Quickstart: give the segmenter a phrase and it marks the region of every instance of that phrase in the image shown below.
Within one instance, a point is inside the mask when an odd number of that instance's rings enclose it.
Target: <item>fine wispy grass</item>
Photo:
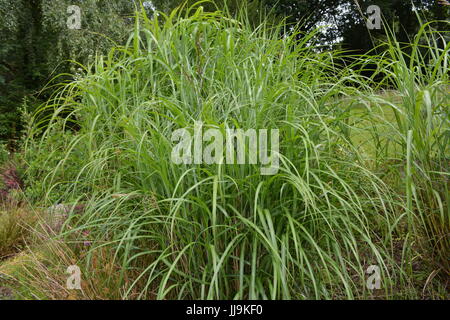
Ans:
[[[66,86],[35,115],[25,147],[28,180],[33,182],[26,192],[29,198],[49,206],[58,202],[86,205],[83,214],[70,213],[59,238],[71,243],[74,233],[89,232],[90,250],[78,263],[93,273],[92,260],[99,249],[114,253],[107,260],[117,266],[114,282],[122,299],[238,299],[420,298],[435,279],[448,275],[449,229],[448,185],[449,153],[448,44],[437,47],[439,35],[426,23],[407,49],[389,36],[387,42],[380,45],[381,53],[375,56],[361,56],[345,69],[339,63],[344,53],[321,51],[314,45],[315,33],[303,35],[281,22],[277,25],[263,23],[255,29],[242,17],[234,19],[221,12],[205,13],[197,6],[187,10],[175,10],[168,17],[161,13],[150,20],[143,12],[136,19],[135,30],[125,47],[113,49],[107,56],[99,56],[92,65],[82,67],[85,75]],[[259,165],[205,164],[177,165],[171,161],[173,130],[193,127],[195,121],[202,121],[207,128],[280,129],[280,170],[273,176],[261,176]],[[381,289],[368,291],[366,270],[371,265],[378,265],[381,275]],[[373,78],[362,75],[368,64],[377,66]],[[397,98],[393,100],[379,90],[391,86]]]

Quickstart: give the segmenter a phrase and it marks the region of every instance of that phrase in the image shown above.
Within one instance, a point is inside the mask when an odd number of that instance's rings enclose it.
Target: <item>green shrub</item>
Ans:
[[[9,158],[9,154],[10,154],[7,148],[6,144],[2,144],[0,141],[0,165],[6,162]]]
[[[295,29],[288,32],[283,22],[274,27],[263,24],[255,30],[243,21],[233,19],[219,12],[207,13],[195,7],[183,17],[176,10],[169,16],[152,19],[143,14],[136,19],[135,30],[126,47],[115,49],[86,68],[86,76],[66,86],[58,97],[42,107],[30,132],[25,157],[28,164],[28,180],[39,180],[39,188],[33,190],[33,196],[49,204],[57,201],[84,201],[87,205],[85,215],[69,217],[75,231],[90,230],[95,246],[107,246],[114,249],[122,270],[118,278],[127,286],[122,298],[128,298],[136,287],[141,288],[138,298],[219,299],[363,298],[378,294],[388,297],[404,297],[411,294],[414,248],[410,246],[417,233],[408,223],[418,225],[425,203],[418,199],[414,202],[383,181],[374,168],[382,160],[369,158],[353,141],[353,133],[362,131],[355,123],[354,107],[362,103],[369,110],[379,109],[387,103],[404,115],[404,101],[398,104],[387,101],[372,89],[377,83],[361,75],[366,60],[342,70],[336,69],[334,61],[341,56],[340,52],[320,52],[312,45],[315,33],[300,37]],[[224,132],[226,128],[280,129],[280,171],[271,176],[261,176],[258,165],[177,165],[171,161],[171,133],[178,128],[192,128],[195,120]],[[380,266],[383,290],[371,293],[366,287],[366,268],[374,264]],[[370,121],[368,142],[375,143],[381,126],[394,126],[386,121],[380,124],[373,113],[358,114],[358,121]],[[42,132],[38,120],[50,110],[49,127]],[[395,132],[390,143],[404,143],[404,132]],[[75,118],[79,131],[68,134],[64,130]],[[137,274],[133,283],[124,283],[130,273]],[[412,183],[409,170],[406,185]],[[392,55],[394,66],[399,58]],[[441,81],[449,80],[439,73]],[[409,169],[412,159],[406,158]]]

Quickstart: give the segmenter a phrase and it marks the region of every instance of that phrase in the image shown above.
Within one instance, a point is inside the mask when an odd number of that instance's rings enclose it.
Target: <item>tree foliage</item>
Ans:
[[[105,53],[113,44],[112,40],[121,44],[126,40],[133,22],[132,16],[135,9],[135,2],[128,0],[118,0],[114,1],[100,0],[0,0],[0,10],[2,18],[0,22],[0,40],[2,44],[0,51],[0,140],[8,138],[16,138],[20,128],[18,111],[24,97],[28,97],[28,101],[32,104],[37,104],[36,98],[44,100],[51,94],[51,90],[36,94],[59,73],[76,74],[76,66],[68,60],[87,63],[89,58],[99,53]],[[66,22],[70,16],[68,9],[69,5],[78,5],[81,9],[81,29],[69,29]],[[59,81],[67,80],[67,77],[61,77]]]
[[[221,8],[226,4],[232,13],[237,13],[242,6],[250,7],[250,19],[257,20],[260,16],[260,12],[269,12],[279,17],[286,18],[288,22],[295,24],[299,23],[304,32],[310,31],[322,23],[330,26],[323,33],[322,42],[335,42],[339,39],[349,49],[367,50],[371,48],[371,35],[366,27],[367,9],[370,5],[378,5],[381,10],[383,17],[390,27],[394,26],[397,32],[396,36],[399,41],[409,42],[409,37],[419,29],[419,22],[416,15],[415,9],[421,12],[423,16],[429,19],[442,20],[449,19],[449,7],[442,4],[435,0],[251,0],[247,1],[231,0],[215,0],[216,5],[212,5],[207,2],[202,4],[206,10],[213,10],[217,7]],[[192,0],[154,0],[155,5],[160,9],[168,11],[184,3],[191,4],[198,1]]]
[[[93,55],[104,53],[114,43],[125,43],[133,23],[132,17],[137,6],[143,3],[148,10],[156,9],[167,12],[183,4],[185,10],[198,0],[113,0],[0,0],[0,104],[0,141],[9,138],[16,138],[20,129],[19,108],[25,96],[31,107],[48,98],[52,91],[47,89],[43,94],[40,90],[58,74],[65,73],[65,77],[58,77],[59,81],[69,80],[77,71],[76,65],[67,61],[72,60],[86,64]],[[449,6],[444,6],[433,0],[295,0],[217,0],[200,2],[206,12],[226,8],[232,15],[238,15],[245,6],[249,21],[256,27],[262,19],[273,19],[277,22],[281,17],[293,24],[299,23],[302,31],[307,32],[321,25],[328,25],[318,37],[319,44],[338,44],[348,49],[366,53],[373,47],[372,38],[382,35],[383,31],[368,31],[365,24],[365,12],[369,4],[379,5],[388,24],[396,29],[396,38],[404,42],[409,42],[409,37],[416,32],[419,26],[414,8],[419,9],[423,15],[430,19],[448,19]],[[69,5],[78,5],[81,9],[81,30],[72,30],[67,27],[66,22],[69,16],[67,9]]]

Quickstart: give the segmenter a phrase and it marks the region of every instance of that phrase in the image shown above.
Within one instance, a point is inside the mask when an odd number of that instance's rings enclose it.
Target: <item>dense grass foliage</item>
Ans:
[[[84,76],[65,87],[37,113],[30,127],[25,149],[27,165],[28,196],[49,205],[56,203],[84,203],[86,208],[83,214],[70,214],[61,236],[71,240],[76,232],[90,232],[91,252],[105,247],[113,251],[112,261],[120,267],[114,280],[120,282],[122,298],[163,299],[286,299],[388,297],[419,297],[413,289],[417,280],[435,270],[437,277],[448,275],[449,229],[450,212],[448,187],[449,149],[448,43],[445,48],[435,47],[437,34],[426,23],[408,49],[392,39],[382,45],[383,55],[358,57],[350,67],[337,69],[342,52],[322,52],[314,45],[315,33],[302,35],[281,23],[275,27],[263,24],[254,30],[243,18],[235,20],[220,12],[204,13],[201,8],[193,8],[184,16],[176,11],[153,20],[142,14],[136,19],[135,31],[125,48],[117,48],[84,68]],[[193,127],[196,120],[211,128],[280,129],[280,170],[273,176],[261,176],[259,165],[202,164],[176,165],[171,160],[173,130]],[[366,268],[377,264],[381,271],[381,289],[373,291],[366,288]],[[375,65],[383,80],[375,81],[362,75],[368,65]],[[394,84],[394,99],[380,91],[387,84]],[[84,268],[92,268],[92,254],[86,254]],[[427,261],[426,266],[417,267],[417,261]],[[40,126],[50,120],[50,126]]]

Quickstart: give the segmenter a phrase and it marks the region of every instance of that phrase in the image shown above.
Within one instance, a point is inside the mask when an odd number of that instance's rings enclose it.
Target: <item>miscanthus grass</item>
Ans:
[[[419,244],[433,247],[433,256],[440,256],[438,273],[446,273],[443,256],[448,245],[448,91],[448,44],[435,48],[437,35],[425,23],[408,52],[393,39],[384,44],[384,52],[374,57],[360,57],[348,68],[339,67],[343,52],[319,50],[314,43],[315,33],[302,35],[282,22],[276,25],[264,23],[254,28],[242,18],[232,18],[222,12],[206,13],[198,6],[183,11],[175,10],[168,17],[162,13],[151,19],[141,12],[136,18],[135,29],[126,46],[114,49],[106,56],[98,56],[92,65],[82,66],[85,75],[65,87],[35,115],[26,144],[28,178],[36,181],[27,194],[47,204],[62,202],[87,204],[83,215],[70,215],[61,236],[70,239],[72,233],[89,230],[93,249],[106,246],[114,252],[113,261],[121,267],[116,276],[122,284],[121,298],[160,299],[313,299],[382,297],[386,298],[419,297],[414,288],[415,261],[422,256]],[[280,129],[280,170],[273,176],[261,176],[259,165],[202,164],[176,165],[171,160],[173,130],[193,127],[195,121],[202,121],[207,128]],[[368,290],[366,269],[372,265],[378,266],[380,273],[380,289]],[[385,84],[393,86],[401,101],[390,100],[378,90]],[[361,74],[368,64],[375,65],[383,80],[374,80]],[[382,115],[389,108],[395,115],[395,121],[388,121]],[[354,141],[372,145],[373,155]],[[88,254],[82,263],[89,267],[91,262]],[[394,154],[387,145],[396,145]],[[354,114],[357,106],[365,111]]]

